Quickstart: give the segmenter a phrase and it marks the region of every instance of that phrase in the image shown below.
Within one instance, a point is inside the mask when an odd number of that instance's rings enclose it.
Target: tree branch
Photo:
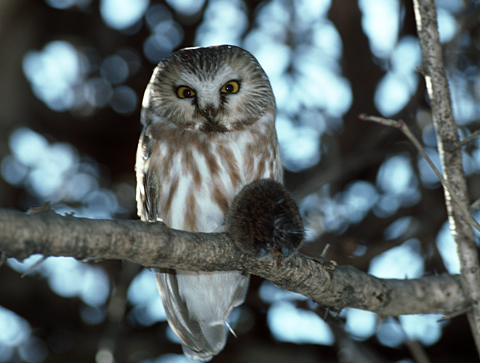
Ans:
[[[480,232],[480,226],[463,203],[458,198],[451,188],[447,181],[443,177],[436,167],[433,162],[425,151],[420,143],[410,130],[407,125],[403,120],[394,120],[376,116],[362,114],[358,116],[361,120],[374,122],[399,129],[405,134],[427,162],[440,181],[442,185],[448,192],[459,209],[460,217],[469,224]]]
[[[468,200],[466,182],[462,164],[462,158],[461,149],[452,147],[459,144],[459,137],[456,124],[453,117],[450,95],[445,71],[441,46],[439,38],[435,4],[434,0],[414,0],[414,8],[417,27],[423,59],[422,66],[431,103],[433,120],[437,135],[437,140],[439,153],[445,178],[464,209],[468,210]],[[462,220],[458,205],[452,202],[452,194],[444,188],[447,210],[451,231],[456,243],[461,266],[461,279],[464,290],[472,304],[472,309],[468,316],[478,351],[480,352],[480,272],[477,253],[475,245],[473,232],[470,226]]]
[[[378,313],[381,317],[422,313],[435,313],[450,314],[468,307],[468,302],[462,291],[459,276],[446,275],[425,277],[411,280],[379,279],[348,266],[338,266],[332,261],[326,262],[322,259],[314,259],[299,253],[284,261],[258,261],[254,257],[241,252],[232,241],[227,233],[193,233],[171,229],[161,222],[153,223],[125,220],[96,220],[58,215],[51,210],[30,215],[8,210],[0,210],[0,247],[7,255],[20,260],[37,253],[47,256],[68,256],[80,259],[92,258],[123,259],[148,267],[162,267],[198,271],[220,271],[239,270],[254,274],[271,281],[279,287],[302,294],[335,312],[345,307],[353,307]]]

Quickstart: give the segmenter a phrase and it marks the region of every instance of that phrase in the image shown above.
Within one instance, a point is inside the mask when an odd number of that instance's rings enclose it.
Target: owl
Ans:
[[[195,232],[216,232],[224,230],[225,215],[236,194],[247,184],[256,180],[266,178],[283,183],[283,171],[275,127],[275,100],[268,77],[254,56],[244,49],[234,46],[223,46],[188,48],[178,51],[163,59],[155,69],[146,90],[142,104],[141,121],[144,127],[139,140],[136,163],[138,214],[142,220],[151,222],[161,220],[171,228]],[[223,349],[227,337],[226,320],[233,308],[244,302],[250,276],[240,272],[197,272],[162,268],[155,271],[157,284],[170,326],[182,342],[184,352],[189,359],[208,361]]]

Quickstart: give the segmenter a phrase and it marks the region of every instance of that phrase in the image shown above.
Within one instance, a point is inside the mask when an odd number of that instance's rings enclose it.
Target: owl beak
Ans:
[[[201,110],[202,116],[206,118],[207,119],[209,123],[214,124],[216,123],[216,119],[218,114],[218,111],[211,103]]]
[[[204,132],[225,132],[229,130],[221,124],[221,120],[218,120],[219,110],[218,108],[211,104],[210,104],[200,110],[201,115],[205,118],[206,122],[201,126],[200,130]]]

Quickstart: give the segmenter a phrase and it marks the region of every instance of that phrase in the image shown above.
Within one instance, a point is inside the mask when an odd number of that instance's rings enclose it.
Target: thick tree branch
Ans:
[[[460,142],[456,124],[453,115],[448,84],[444,66],[442,49],[439,38],[435,4],[434,0],[414,0],[415,16],[422,54],[422,67],[432,108],[432,116],[437,135],[438,150],[442,164],[444,177],[453,190],[463,209],[468,210],[468,197],[465,176],[463,169],[461,149],[452,147]],[[468,316],[478,351],[480,352],[480,272],[472,228],[462,219],[459,206],[452,201],[452,194],[445,188],[444,190],[451,231],[456,243],[461,266],[462,285],[468,298],[472,303],[472,309]]]
[[[20,260],[37,253],[47,256],[71,256],[79,259],[90,258],[125,259],[147,267],[163,267],[199,271],[242,270],[269,280],[282,288],[302,294],[335,311],[347,306],[375,312],[383,317],[419,313],[436,313],[449,314],[466,308],[468,304],[461,287],[459,276],[443,275],[410,280],[379,279],[364,273],[350,266],[338,266],[334,263],[313,259],[299,253],[284,261],[258,261],[252,256],[242,253],[231,240],[227,233],[193,233],[171,229],[160,222],[154,223],[124,220],[96,220],[57,215],[51,210],[45,212],[28,215],[16,211],[0,210],[0,248],[9,256]]]

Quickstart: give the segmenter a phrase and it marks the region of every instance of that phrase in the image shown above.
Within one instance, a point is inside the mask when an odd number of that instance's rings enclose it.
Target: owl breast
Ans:
[[[243,186],[251,181],[263,178],[272,178],[282,182],[282,167],[274,129],[272,134],[268,129],[262,128],[260,119],[258,130],[254,127],[243,131],[217,134],[208,134],[164,127],[158,124],[151,124],[152,150],[148,168],[157,172],[156,178],[159,182],[157,193],[159,217],[172,228],[198,232],[211,232],[223,224],[224,216],[233,198]]]

